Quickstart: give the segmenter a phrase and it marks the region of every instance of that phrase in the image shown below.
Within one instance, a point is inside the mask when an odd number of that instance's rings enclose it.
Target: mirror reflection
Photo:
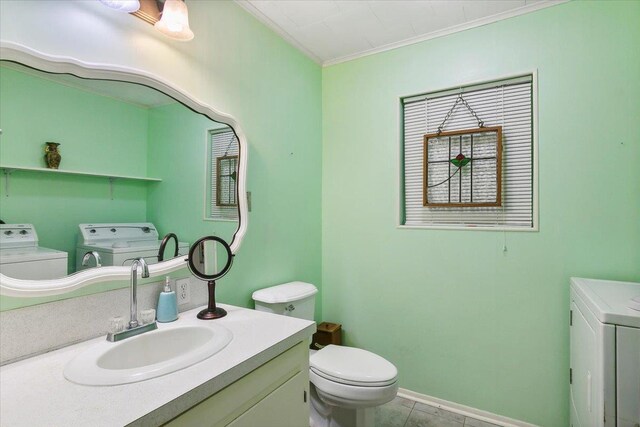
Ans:
[[[143,257],[148,264],[172,258],[181,254],[186,255],[190,245],[185,242],[178,242],[176,255],[175,250],[176,246],[174,241],[169,241],[161,247],[162,238],[152,223],[131,223],[107,224],[79,224],[78,243],[76,250],[76,271],[98,266],[114,266],[131,265],[136,258]]]
[[[85,79],[66,74],[51,74],[6,61],[0,61],[0,127],[1,131],[0,158],[2,200],[0,211],[0,273],[20,279],[53,279],[91,268],[128,265],[137,257],[143,257],[150,264],[188,254],[189,246],[200,234],[213,232],[230,242],[238,224],[238,187],[239,141],[232,127],[194,112],[165,94],[145,86],[125,82]]]
[[[196,242],[191,250],[189,264],[191,270],[194,275],[204,280],[210,280],[220,278],[227,273],[231,265],[232,259],[232,255],[226,242],[211,236]]]

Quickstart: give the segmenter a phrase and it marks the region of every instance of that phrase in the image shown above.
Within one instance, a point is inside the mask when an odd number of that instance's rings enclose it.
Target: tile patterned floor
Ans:
[[[375,427],[500,427],[500,426],[483,421],[464,416],[453,412],[400,397],[396,397],[393,401],[376,408],[376,422]]]

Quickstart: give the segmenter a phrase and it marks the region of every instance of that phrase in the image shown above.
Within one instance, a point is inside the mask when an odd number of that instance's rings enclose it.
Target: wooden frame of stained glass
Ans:
[[[236,182],[238,170],[239,155],[234,155],[230,156],[216,157],[216,206],[237,206],[238,202],[236,191]]]
[[[424,135],[423,150],[423,206],[430,207],[496,207],[502,205],[501,195],[502,155],[502,126],[495,126],[445,132]]]

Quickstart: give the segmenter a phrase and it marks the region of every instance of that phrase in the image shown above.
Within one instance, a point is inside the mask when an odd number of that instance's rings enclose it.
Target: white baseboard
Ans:
[[[452,402],[415,392],[407,389],[399,388],[397,396],[440,408],[452,412],[505,427],[537,427],[539,426],[522,421],[495,414],[486,411]]]

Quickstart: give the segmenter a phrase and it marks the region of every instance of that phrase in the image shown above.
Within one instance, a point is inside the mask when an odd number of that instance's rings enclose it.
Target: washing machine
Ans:
[[[68,252],[52,249],[39,246],[37,233],[33,224],[0,224],[0,273],[13,278],[38,280],[43,279],[55,279],[65,277],[67,273]]]
[[[155,226],[151,223],[104,223],[100,224],[79,224],[79,231],[76,252],[76,271],[88,268],[95,267],[93,258],[88,266],[82,266],[82,259],[86,253],[94,251],[100,255],[101,266],[124,266],[131,265],[132,261],[139,257],[143,257],[148,264],[158,263],[158,253],[161,239]],[[189,243],[179,242],[178,247],[179,255],[188,255]],[[170,241],[165,254],[165,260],[173,258],[174,242]]]
[[[572,278],[570,298],[570,368],[569,372],[571,427],[636,427],[640,425],[640,304],[640,283],[576,278]]]

